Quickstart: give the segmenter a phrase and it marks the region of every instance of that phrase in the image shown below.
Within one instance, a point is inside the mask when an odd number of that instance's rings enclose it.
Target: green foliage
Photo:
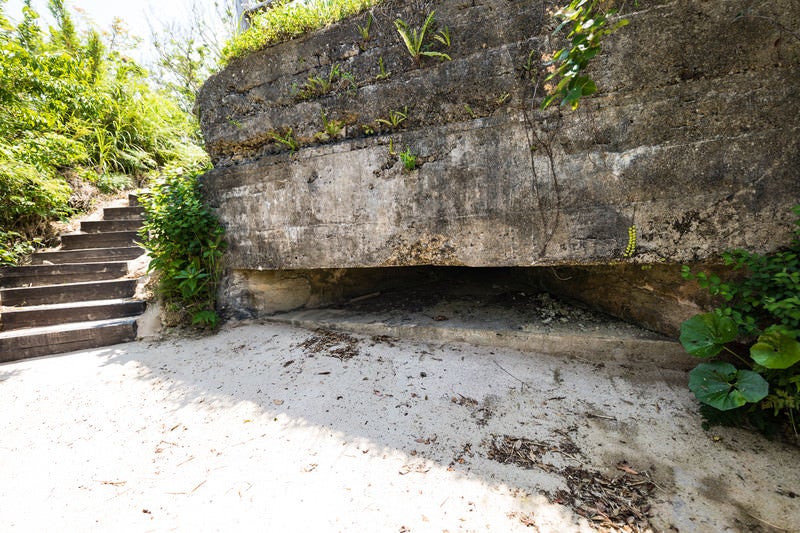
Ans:
[[[736,250],[723,254],[723,260],[726,266],[742,274],[731,280],[722,280],[719,276],[702,272],[693,275],[688,267],[683,268],[684,279],[695,279],[701,287],[706,288],[712,295],[717,296],[725,303],[718,309],[720,313],[731,318],[744,335],[755,337],[772,325],[796,339],[800,334],[800,219],[794,223],[799,226],[795,231],[796,237],[788,248],[769,255],[751,253],[744,250]],[[800,206],[795,206],[794,213],[800,218]]]
[[[345,122],[341,120],[331,119],[328,118],[326,113],[323,111],[321,114],[323,125],[323,132],[328,138],[333,139],[339,136],[345,126]]]
[[[357,24],[358,31],[361,37],[362,41],[367,42],[371,39],[370,31],[373,21],[372,13],[368,13],[366,24],[363,26]]]
[[[395,129],[399,128],[402,123],[407,119],[408,115],[408,106],[404,106],[403,111],[395,110],[390,110],[388,119],[383,118],[379,118],[374,121],[379,125],[383,124]]]
[[[797,436],[796,417],[800,412],[800,290],[800,206],[796,206],[793,211],[798,217],[794,240],[786,249],[765,255],[738,250],[723,254],[725,264],[733,269],[734,277],[725,281],[717,275],[703,272],[693,274],[687,266],[683,270],[683,278],[695,280],[722,302],[713,312],[695,316],[682,323],[680,341],[688,352],[698,357],[709,358],[724,352],[745,368],[738,369],[729,363],[723,368],[718,361],[713,368],[701,363],[690,376],[690,388],[701,402],[718,410],[741,410],[724,422],[747,422],[766,432],[777,419],[789,425]],[[746,355],[737,351],[741,345],[749,348]],[[705,411],[712,422],[717,418],[712,412]],[[753,374],[764,380],[765,387]]]
[[[217,325],[218,317],[215,311],[216,293],[222,270],[222,258],[225,247],[223,229],[210,209],[204,205],[198,179],[203,169],[195,169],[188,172],[177,168],[151,184],[150,194],[141,198],[146,214],[146,221],[140,233],[140,237],[151,258],[149,269],[160,273],[158,291],[160,295],[169,306],[183,310],[190,318],[193,325],[212,328]]]
[[[388,79],[392,73],[386,70],[383,57],[381,56],[379,59],[379,72],[376,76],[376,80],[381,80]]]
[[[27,255],[33,252],[34,246],[20,234],[12,231],[6,231],[0,228],[0,266],[7,265],[14,265]]]
[[[309,76],[303,86],[297,87],[295,84],[292,89],[296,97],[300,100],[307,100],[320,97],[332,92],[343,90],[350,92],[357,90],[357,86],[353,75],[341,69],[339,64],[333,64],[331,67],[327,76]]]
[[[437,32],[434,36],[435,41],[436,40],[445,46],[449,48],[451,45],[451,41],[449,29],[447,26],[445,26]]]
[[[290,152],[290,154],[294,154],[299,148],[299,142],[297,141],[291,128],[288,128],[284,133],[274,132],[271,135],[272,140],[288,148]]]
[[[103,174],[105,175],[98,176],[96,184],[98,188],[102,193],[111,194],[125,190],[132,189],[134,185],[131,177],[124,174]]]
[[[684,348],[692,355],[703,358],[707,358],[715,356],[723,350],[726,344],[736,339],[738,330],[736,325],[730,318],[713,313],[698,314],[683,322],[681,326],[680,341]]]
[[[733,365],[727,362],[715,361],[708,363],[702,363],[690,372],[689,387],[700,402],[724,411],[738,408],[748,403],[758,402],[767,396],[769,386],[762,376],[755,372],[748,370],[739,370]]]
[[[405,151],[400,152],[398,155],[402,163],[405,170],[410,172],[417,168],[417,156],[411,152],[410,148],[407,147]]]
[[[304,2],[296,2],[292,0],[280,0],[265,10],[260,12],[253,17],[249,28],[229,41],[222,50],[222,61],[227,62],[264,48],[269,45],[288,40],[361,12],[379,3],[381,0],[308,0]]]
[[[19,251],[27,248],[16,239],[30,240],[47,235],[49,223],[73,214],[70,204],[71,188],[65,176],[76,176],[109,191],[130,185],[162,166],[173,162],[204,159],[206,155],[192,142],[196,137],[197,125],[173,100],[152,88],[143,69],[121,54],[118,42],[105,43],[100,33],[92,28],[77,28],[63,0],[50,0],[49,8],[56,23],[46,38],[39,26],[39,15],[27,4],[23,9],[21,21],[15,26],[6,18],[4,2],[0,2],[0,225],[5,233],[19,236],[12,239],[0,238],[0,253],[5,259],[21,257]],[[115,27],[113,39],[119,38],[121,29]]]
[[[64,218],[72,212],[68,205],[71,189],[65,180],[56,174],[52,169],[40,168],[32,164],[20,161],[21,157],[15,157],[17,150],[6,148],[0,145],[0,229],[31,239],[42,233],[45,226],[51,220]]]
[[[637,241],[637,229],[635,225],[631,225],[628,229],[628,242],[625,249],[623,256],[625,258],[632,258],[636,251]]]
[[[787,369],[800,361],[800,342],[786,334],[774,329],[767,331],[758,337],[758,341],[750,348],[750,355],[754,361],[765,368],[772,369]]]
[[[450,56],[441,52],[430,50],[430,43],[426,44],[425,39],[428,31],[434,22],[435,11],[432,11],[426,18],[421,28],[412,28],[404,21],[400,19],[395,20],[395,26],[415,64],[421,66],[422,57],[434,57],[443,60],[451,60]],[[450,40],[449,31],[446,27],[434,37],[438,41],[449,46]]]
[[[570,28],[566,38],[570,40],[570,45],[554,53],[552,60],[554,67],[545,81],[560,78],[554,86],[546,86],[549,94],[542,103],[542,110],[559,100],[560,105],[569,105],[574,110],[579,106],[580,98],[597,92],[597,86],[591,78],[582,74],[590,62],[600,51],[603,38],[629,23],[628,19],[622,19],[609,26],[609,18],[615,14],[614,10],[603,10],[604,0],[572,0],[569,4],[558,10],[553,16],[561,21],[554,33],[560,32],[566,25]]]

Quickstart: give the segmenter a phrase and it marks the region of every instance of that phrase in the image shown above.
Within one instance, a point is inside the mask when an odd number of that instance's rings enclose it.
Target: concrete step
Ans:
[[[84,249],[78,250],[43,252],[36,253],[31,256],[31,264],[35,265],[50,264],[85,263],[95,263],[125,261],[136,259],[146,252],[143,248],[136,246],[127,246],[125,247],[97,248]]]
[[[135,340],[137,328],[135,319],[130,318],[88,322],[83,322],[11,331],[0,333],[0,363],[24,359],[26,358],[102,347]]]
[[[130,219],[132,220],[104,220],[82,221],[80,226],[81,232],[86,233],[117,232],[137,231],[143,225],[141,220]]]
[[[116,262],[100,263],[72,264],[32,265],[0,269],[0,288],[29,287],[93,281],[109,280],[125,277],[128,273],[128,264],[125,260]]]
[[[144,213],[144,208],[140,206],[130,206],[128,207],[111,207],[103,209],[103,220],[142,220]]]
[[[137,282],[135,279],[122,279],[120,280],[96,281],[35,287],[7,288],[0,289],[0,305],[5,307],[28,306],[110,299],[129,298],[134,296]]]
[[[61,235],[62,250],[66,251],[93,248],[103,248],[126,247],[133,246],[140,239],[136,231],[115,231],[117,232],[99,233],[74,233]]]
[[[114,300],[105,300],[44,305],[24,307],[10,307],[0,308],[0,331],[8,331],[26,328],[34,328],[68,323],[96,321],[138,316],[144,312],[146,305],[144,301],[125,299],[116,299]]]
[[[482,287],[429,285],[418,288],[371,293],[334,307],[317,309],[303,309],[270,315],[263,320],[314,329],[331,329],[379,337],[383,336],[439,343],[462,343],[520,350],[538,354],[574,357],[597,363],[614,361],[625,364],[685,370],[696,366],[696,361],[674,340],[581,306],[536,294]]]

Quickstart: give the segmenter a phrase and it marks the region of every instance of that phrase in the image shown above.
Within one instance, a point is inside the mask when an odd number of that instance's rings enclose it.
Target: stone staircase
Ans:
[[[131,261],[144,255],[144,249],[136,245],[137,231],[142,224],[143,208],[138,205],[138,197],[133,193],[128,200],[128,206],[104,208],[102,220],[81,221],[80,232],[61,235],[61,248],[55,251],[46,251],[33,254],[29,265],[0,269],[0,363],[32,357],[100,347],[135,340],[137,331],[136,318],[145,311],[145,302],[135,299],[137,280],[129,278]]]

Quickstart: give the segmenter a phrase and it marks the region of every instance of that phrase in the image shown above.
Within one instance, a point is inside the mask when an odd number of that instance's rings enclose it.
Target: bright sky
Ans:
[[[78,8],[83,9],[100,30],[106,30],[110,28],[113,17],[119,17],[123,19],[131,33],[146,40],[138,54],[131,54],[140,60],[147,58],[149,54],[145,49],[150,47],[145,43],[149,41],[151,32],[147,21],[151,18],[154,28],[160,28],[163,22],[168,22],[182,18],[183,14],[190,12],[192,0],[65,0],[65,4],[69,9]],[[6,7],[6,14],[14,20],[20,20],[23,0],[8,0]],[[44,27],[51,23],[46,0],[33,0],[32,5],[45,21]],[[197,0],[197,3],[206,7],[211,11],[215,0]]]

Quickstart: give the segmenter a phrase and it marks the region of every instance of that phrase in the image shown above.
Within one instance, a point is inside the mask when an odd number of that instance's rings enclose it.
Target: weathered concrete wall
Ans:
[[[206,192],[226,227],[230,246],[228,263],[236,272],[278,270],[427,265],[505,266],[601,264],[622,260],[631,224],[638,226],[638,248],[633,263],[704,261],[733,246],[766,252],[790,241],[791,206],[800,202],[800,39],[800,5],[794,0],[776,0],[755,8],[757,17],[736,18],[750,3],[726,0],[640,1],[637,10],[626,14],[632,23],[608,39],[591,72],[602,91],[575,111],[537,110],[544,90],[533,82],[546,74],[541,57],[561,44],[552,38],[551,3],[539,0],[470,2],[443,0],[423,3],[388,1],[374,11],[370,40],[363,43],[356,28],[366,22],[365,15],[236,61],[206,83],[198,100],[202,127],[216,168],[205,178]],[[425,60],[417,69],[402,44],[392,22],[398,17],[418,26],[432,8],[440,25],[450,27],[452,61]],[[358,82],[355,92],[344,87],[320,98],[300,102],[291,94],[312,76],[327,77],[334,64]],[[409,117],[397,130],[374,122],[408,106]],[[290,128],[301,148],[293,155],[271,137]],[[420,168],[405,172],[395,153],[407,148],[419,156]],[[323,134],[323,112],[327,120],[341,120],[345,125],[335,139]],[[391,76],[378,80],[380,57]],[[535,75],[525,67],[532,56]]]

